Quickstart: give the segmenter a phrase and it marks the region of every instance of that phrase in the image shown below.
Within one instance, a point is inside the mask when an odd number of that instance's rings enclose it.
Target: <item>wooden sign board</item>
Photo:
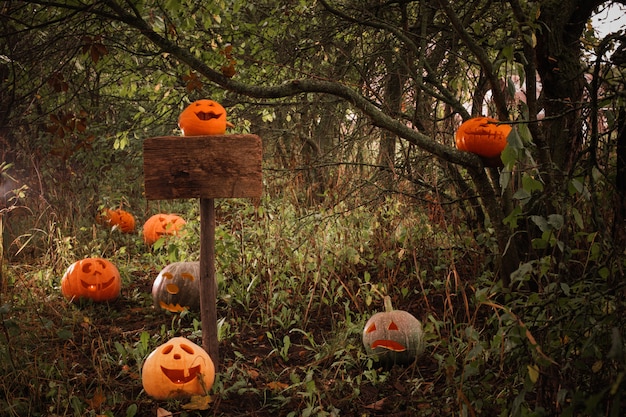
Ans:
[[[150,200],[188,198],[229,198],[262,197],[262,150],[261,139],[255,135],[232,134],[232,135],[198,136],[182,137],[178,136],[156,137],[145,139],[143,144],[144,156],[144,181],[146,198]]]

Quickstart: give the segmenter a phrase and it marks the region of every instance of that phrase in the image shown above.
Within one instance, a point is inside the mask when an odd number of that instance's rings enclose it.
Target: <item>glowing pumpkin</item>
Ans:
[[[152,216],[144,223],[143,232],[144,242],[149,245],[153,245],[160,237],[171,235],[177,235],[186,223],[180,216],[173,214],[166,214],[160,213]]]
[[[384,297],[385,311],[374,314],[365,325],[362,338],[366,352],[378,360],[387,364],[409,364],[422,354],[424,350],[424,336],[421,322],[408,312],[401,310],[393,310],[390,297]]]
[[[459,128],[456,133],[456,145],[459,150],[474,153],[485,158],[494,158],[498,157],[504,149],[507,143],[507,138],[512,129],[510,125],[505,124],[501,124],[495,119],[484,117],[475,117],[464,122]]]
[[[153,283],[152,290],[152,297],[156,308],[167,310],[173,312],[180,312],[186,309],[199,311],[200,304],[199,291],[199,281],[200,269],[199,262],[175,262],[162,269]]]
[[[119,272],[115,265],[106,259],[98,258],[86,258],[72,264],[66,271],[61,280],[61,293],[69,300],[74,301],[82,298],[86,298],[98,302],[114,300],[120,295],[121,287],[121,277]]]
[[[175,399],[189,397],[193,395],[206,395],[214,383],[215,373],[215,367],[209,355],[199,346],[183,337],[174,337],[154,350],[146,359],[142,368],[142,384],[146,394],[158,400]]]
[[[212,100],[203,99],[194,102],[184,109],[179,117],[178,124],[184,136],[221,135],[225,133],[227,126],[232,127],[232,125],[226,121],[226,110],[218,103]]]
[[[126,233],[131,233],[135,231],[135,227],[136,223],[133,215],[125,210],[119,209],[111,210],[113,209],[105,209],[100,217],[100,221],[104,224],[106,224],[112,227],[117,227],[121,232]]]

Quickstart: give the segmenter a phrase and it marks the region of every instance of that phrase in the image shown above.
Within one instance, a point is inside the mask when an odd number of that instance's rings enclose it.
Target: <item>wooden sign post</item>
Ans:
[[[203,348],[207,351],[217,368],[219,364],[219,358],[217,332],[217,288],[215,274],[215,221],[214,198],[235,198],[260,197],[262,193],[262,150],[261,139],[255,135],[234,135],[175,137],[156,137],[146,139],[143,144],[144,156],[144,178],[146,198],[150,200],[188,198],[200,198],[200,298]]]

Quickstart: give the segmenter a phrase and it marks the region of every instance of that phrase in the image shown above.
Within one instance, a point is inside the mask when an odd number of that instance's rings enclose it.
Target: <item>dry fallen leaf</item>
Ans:
[[[106,396],[102,393],[101,389],[97,389],[92,398],[87,400],[87,402],[92,409],[98,409],[106,400]]]
[[[385,401],[386,403],[387,398],[384,398],[365,406],[366,409],[370,409],[379,411],[384,409]]]
[[[209,408],[211,401],[211,397],[208,395],[204,396],[200,395],[193,395],[190,400],[190,402],[182,406],[184,409],[191,410],[205,410]]]
[[[157,410],[156,415],[156,417],[171,417],[174,415],[169,411],[159,407]]]
[[[257,370],[253,369],[247,369],[246,372],[251,379],[256,380],[260,375],[260,374]]]
[[[267,387],[272,390],[275,391],[279,391],[288,388],[289,386],[288,384],[279,382],[280,381],[275,381],[267,383]]]

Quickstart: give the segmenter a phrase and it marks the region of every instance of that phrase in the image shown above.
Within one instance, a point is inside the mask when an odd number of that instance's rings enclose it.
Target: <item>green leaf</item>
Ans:
[[[519,137],[523,144],[529,144],[533,143],[533,140],[532,135],[529,129],[527,124],[519,124],[515,130],[517,130],[517,135],[518,133]]]
[[[136,404],[133,403],[127,408],[126,413],[126,417],[132,417],[136,416],[138,408]]]
[[[534,385],[537,381],[539,377],[539,369],[537,365],[533,364],[534,365],[529,365],[527,366],[529,378]]]
[[[502,194],[503,195],[508,185],[511,178],[511,170],[504,168],[500,174],[499,180]]]
[[[535,215],[532,216],[530,216],[531,220],[532,221],[537,225],[542,232],[549,230],[548,220],[541,216]]]
[[[523,174],[522,179],[522,185],[524,189],[525,190],[531,193],[534,191],[543,191],[544,187],[542,182],[534,178],[528,173],[527,172]]]
[[[560,230],[563,227],[564,223],[564,219],[562,215],[558,214],[552,214],[548,216],[548,223],[552,228],[556,230]]]
[[[610,272],[608,268],[606,267],[602,267],[598,272],[598,273],[602,279],[607,279],[610,274]]]
[[[519,201],[523,204],[525,204],[530,200],[531,196],[530,192],[523,188],[520,188],[514,193],[513,198]]]
[[[512,147],[507,145],[504,149],[501,154],[501,159],[505,167],[510,171],[510,170],[513,166],[517,160],[518,152]]]
[[[68,329],[67,329],[64,328],[57,331],[57,336],[62,340],[68,340],[72,338],[73,337],[73,333]]]
[[[116,341],[114,344],[115,348],[119,355],[123,356],[127,353],[125,348],[124,347],[120,342]]]
[[[180,10],[182,3],[180,0],[168,0],[166,3],[165,7],[169,12],[176,13]]]
[[[574,208],[572,208],[572,214],[574,218],[574,220],[576,224],[580,229],[584,229],[584,222],[581,214],[578,209]]]
[[[514,49],[512,44],[508,44],[510,45],[506,45],[502,50],[502,54],[506,59],[508,62],[512,62],[513,61],[513,57]]]
[[[519,129],[521,129],[522,125],[520,125],[512,129],[507,138],[507,142],[508,146],[509,146],[516,150],[520,150],[524,148],[524,143],[519,133],[518,132]]]
[[[503,221],[506,224],[512,229],[516,229],[518,226],[518,220],[522,212],[521,207],[515,207],[512,211]]]
[[[146,331],[143,331],[140,336],[140,342],[142,349],[144,353],[148,352],[150,336],[150,333]]]

